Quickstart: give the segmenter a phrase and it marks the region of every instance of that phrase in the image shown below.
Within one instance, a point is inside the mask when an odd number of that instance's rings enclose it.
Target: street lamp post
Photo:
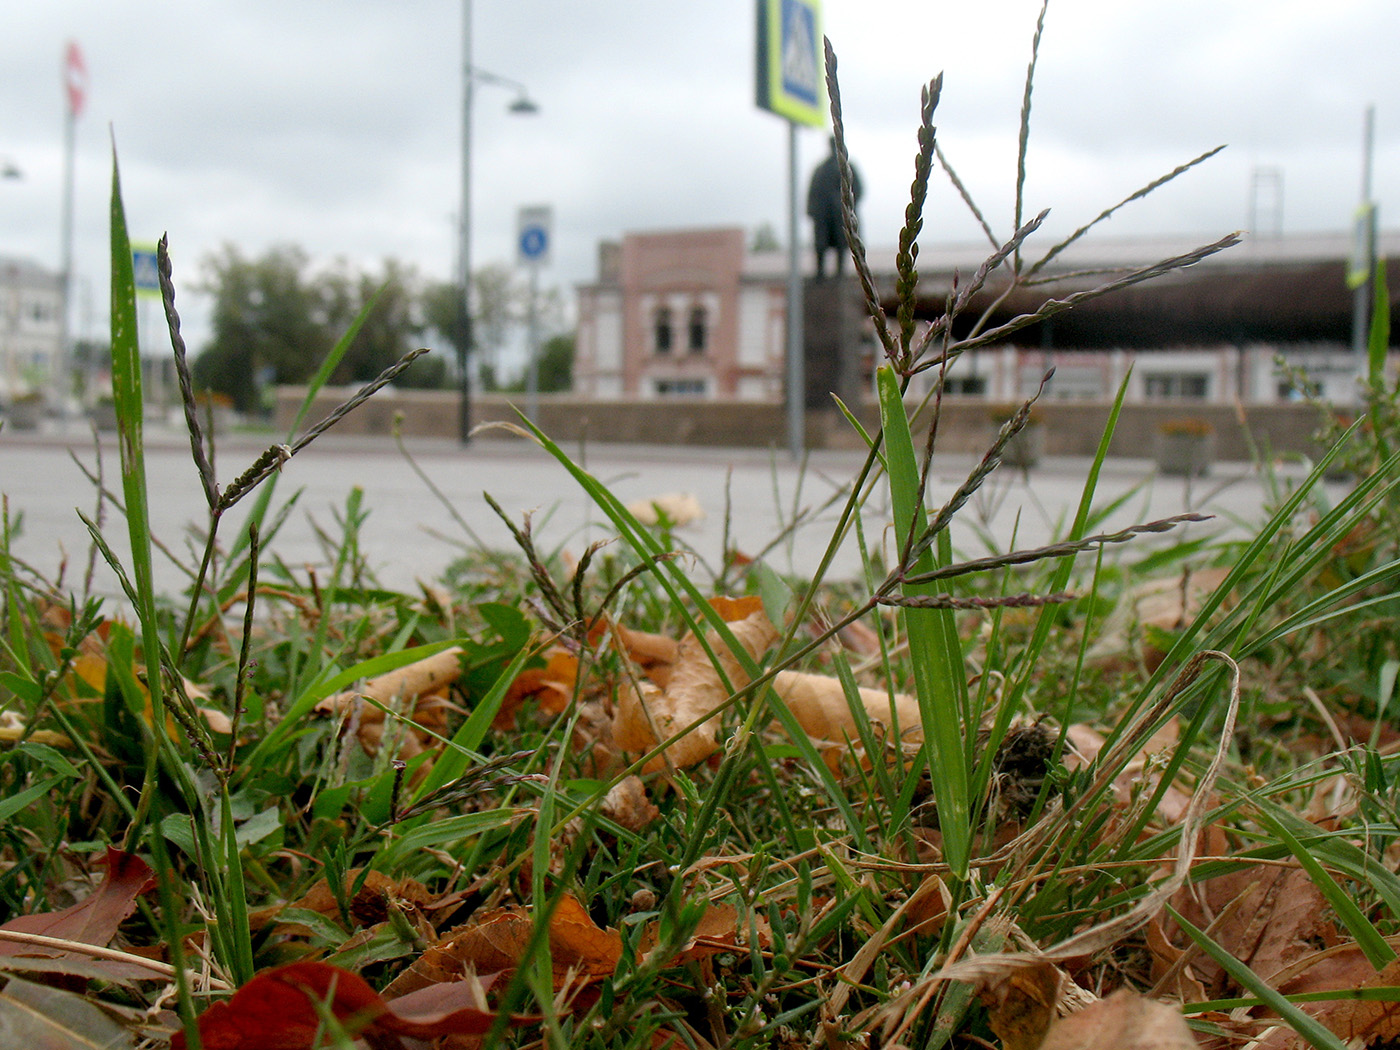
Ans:
[[[471,396],[470,356],[474,335],[471,296],[471,155],[473,89],[476,82],[505,87],[516,92],[516,97],[507,110],[513,114],[526,115],[536,113],[539,107],[530,99],[527,88],[519,82],[474,67],[472,63],[471,30],[472,18],[471,0],[463,0],[463,93],[461,155],[461,209],[459,223],[458,269],[460,283],[459,296],[460,321],[456,356],[459,376],[459,409],[458,430],[460,443],[465,446],[470,442],[471,420],[470,400]]]

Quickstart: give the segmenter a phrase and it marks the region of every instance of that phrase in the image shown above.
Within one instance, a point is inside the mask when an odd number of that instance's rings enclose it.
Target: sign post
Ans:
[[[539,330],[538,322],[538,276],[540,268],[551,262],[553,214],[550,206],[528,206],[519,209],[517,221],[517,262],[528,269],[529,286],[527,334],[526,399],[526,416],[533,424],[539,426],[538,385]]]
[[[804,449],[805,411],[804,322],[802,283],[798,251],[801,208],[799,193],[797,131],[799,125],[825,127],[820,0],[758,0],[756,73],[757,105],[786,119],[788,123],[789,208],[788,223],[788,278],[786,316],[786,410],[788,445],[794,459],[800,458]]]

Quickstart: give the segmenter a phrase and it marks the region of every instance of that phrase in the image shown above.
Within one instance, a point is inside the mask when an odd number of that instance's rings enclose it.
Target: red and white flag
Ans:
[[[81,114],[88,85],[88,76],[82,53],[76,41],[70,41],[67,47],[64,65],[64,84],[67,94],[70,114],[75,118]]]

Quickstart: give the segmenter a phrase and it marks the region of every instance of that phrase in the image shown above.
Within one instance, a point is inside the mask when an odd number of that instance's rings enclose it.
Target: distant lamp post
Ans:
[[[459,306],[461,313],[457,358],[459,377],[459,441],[463,446],[470,442],[471,418],[470,404],[471,396],[470,355],[473,339],[473,322],[471,296],[471,155],[473,89],[476,82],[504,87],[515,92],[516,96],[507,108],[511,114],[526,115],[537,113],[540,107],[529,97],[528,89],[520,82],[474,67],[472,63],[471,32],[471,0],[463,0],[463,87],[460,227],[458,269],[460,283]]]

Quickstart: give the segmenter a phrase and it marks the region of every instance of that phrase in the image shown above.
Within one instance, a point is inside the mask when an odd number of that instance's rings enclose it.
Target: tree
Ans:
[[[327,317],[333,333],[346,333],[370,303],[374,304],[330,379],[337,384],[364,384],[421,344],[427,326],[417,277],[414,271],[393,259],[386,259],[381,276],[356,272],[343,265],[321,279],[328,306]],[[442,355],[430,356],[415,363],[395,380],[398,386],[435,388],[446,381],[446,363]]]
[[[754,230],[749,248],[750,252],[764,252],[775,251],[781,249],[781,243],[772,224],[768,222],[763,222]]]
[[[371,300],[375,304],[330,379],[334,384],[366,383],[418,344],[427,325],[420,283],[412,270],[391,259],[385,261],[382,275],[370,275],[342,263],[330,271],[312,272],[308,255],[296,246],[276,246],[257,259],[246,259],[235,247],[228,245],[205,261],[205,288],[214,293],[213,337],[193,363],[196,384],[229,395],[242,413],[259,409],[263,384],[307,382]],[[427,358],[418,362],[397,380],[403,386],[441,386],[447,379],[446,362]]]
[[[231,244],[205,259],[205,288],[214,293],[213,337],[194,362],[193,373],[197,385],[230,395],[238,411],[249,412],[259,408],[260,380],[283,383],[307,381],[333,345],[321,292],[307,276],[309,260],[302,248],[283,245],[268,250],[260,259],[248,260]]]
[[[499,373],[499,356],[513,326],[524,319],[528,290],[512,268],[502,263],[493,263],[476,270],[473,275],[473,301],[475,308],[472,327],[473,351],[477,353],[477,366],[485,389],[495,389]],[[460,353],[463,337],[461,289],[457,284],[444,282],[429,285],[422,297],[426,324]]]
[[[575,351],[575,336],[572,332],[554,335],[541,345],[538,363],[538,388],[540,392],[566,392],[572,390],[572,374]]]

